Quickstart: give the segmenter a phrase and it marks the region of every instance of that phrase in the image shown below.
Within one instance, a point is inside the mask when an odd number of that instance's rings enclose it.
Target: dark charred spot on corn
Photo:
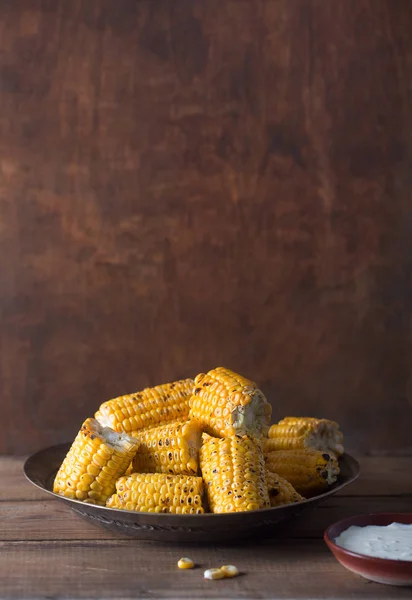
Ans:
[[[321,474],[322,478],[323,477],[326,481],[328,477],[328,475],[327,471],[323,471]]]
[[[275,488],[273,488],[269,490],[270,495],[275,496],[279,495],[279,489]]]
[[[200,393],[201,389],[202,388],[197,387],[196,389],[195,387],[194,394],[197,395]]]
[[[159,439],[158,444],[160,447],[163,445],[163,441],[161,440],[160,441]]]
[[[242,497],[242,495],[236,495],[235,498],[237,499],[241,499]]]
[[[323,453],[322,456],[323,459],[326,460],[330,460],[331,458],[332,457],[328,454],[327,453]]]
[[[170,441],[167,437],[165,441],[165,446],[169,446],[170,445]]]

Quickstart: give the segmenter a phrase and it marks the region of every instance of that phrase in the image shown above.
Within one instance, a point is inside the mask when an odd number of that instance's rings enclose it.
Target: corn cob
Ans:
[[[339,428],[338,423],[325,419],[320,419],[305,417],[300,418],[288,417],[271,426],[268,433],[268,439],[264,439],[264,451],[267,452],[279,450],[298,449],[303,449],[307,448],[315,450],[324,450],[333,452],[338,456],[344,453],[343,440],[343,436]]]
[[[219,367],[204,374],[199,374],[195,379],[195,388],[190,401],[190,417],[200,421],[206,433],[218,437],[227,437],[238,434],[242,435],[249,434],[259,437],[268,430],[271,414],[271,407],[264,395],[253,382],[223,367]]]
[[[114,508],[133,511],[146,512],[184,514],[201,514],[205,512],[202,506],[203,484],[201,477],[197,477],[181,475],[151,474],[134,473],[127,477],[120,477],[116,483],[116,493],[108,499],[106,506]]]
[[[303,501],[306,499],[299,494],[287,480],[274,473],[267,471],[266,474],[266,478],[268,489],[270,503],[272,507]]]
[[[55,478],[53,489],[55,493],[69,498],[82,500],[88,503],[105,505],[107,499],[115,490],[115,481],[124,474],[138,448],[138,441],[125,434],[119,434],[108,428],[104,428],[94,419],[88,418],[83,424],[61,466]]]
[[[210,509],[215,513],[224,513],[256,510],[270,506],[265,476],[265,465],[260,443],[255,439],[247,435],[243,436],[238,435],[227,438],[218,439],[212,438],[200,448],[200,463],[202,475],[205,482]]]
[[[181,421],[164,425],[143,431],[138,433],[137,438],[141,444],[132,464],[132,472],[161,473],[192,475],[198,475],[198,454],[201,443],[202,432],[200,422],[193,420]]]
[[[339,468],[337,460],[335,456],[326,452],[304,449],[297,450],[288,450],[271,452],[265,455],[266,465],[268,470],[286,479],[295,489],[299,493],[307,497],[323,491],[330,485],[336,482],[339,472]]]
[[[126,432],[133,436],[140,430],[158,426],[171,421],[184,420],[188,418],[189,410],[189,400],[193,390],[193,382],[191,378],[167,384],[160,385],[152,388],[147,388],[140,392],[115,398],[102,404],[95,416],[102,425],[109,426],[117,432]]]

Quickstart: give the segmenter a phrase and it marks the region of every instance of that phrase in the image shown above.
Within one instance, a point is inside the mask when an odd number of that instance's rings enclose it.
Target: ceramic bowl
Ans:
[[[369,580],[383,584],[405,586],[412,586],[412,561],[392,560],[388,559],[376,558],[361,554],[348,550],[336,544],[335,540],[340,534],[351,526],[362,526],[373,525],[384,526],[396,522],[406,524],[412,524],[412,513],[375,513],[351,517],[337,522],[332,525],[325,531],[324,540],[340,564],[349,570]]]

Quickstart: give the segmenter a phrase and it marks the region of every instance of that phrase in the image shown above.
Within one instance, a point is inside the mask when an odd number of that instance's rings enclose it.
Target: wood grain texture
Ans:
[[[324,600],[371,599],[399,600],[410,598],[410,590],[371,583],[348,572],[336,562],[321,540],[266,542],[251,547],[246,554],[244,548],[235,546],[228,548],[210,547],[201,552],[199,548],[185,546],[183,550],[199,563],[199,568],[180,572],[175,566],[182,553],[182,547],[122,540],[110,542],[106,541],[24,543],[0,542],[1,561],[0,572],[2,579],[0,598],[37,599],[43,598],[66,599],[116,598],[124,600],[144,598],[176,600],[189,599],[281,599]],[[229,563],[236,565],[242,573],[240,577],[218,581],[208,581],[203,578],[203,570],[212,566]]]
[[[84,418],[110,397],[224,364],[257,380],[273,403],[275,417],[292,413],[325,415],[340,420],[352,450],[411,452],[412,404],[411,353],[412,159],[412,4],[410,0],[252,0],[139,0],[19,0],[3,0],[0,5],[0,388],[3,419],[0,452],[21,453],[72,438]]]
[[[352,496],[339,495],[326,501],[315,510],[291,522],[281,534],[274,539],[219,545],[153,543],[124,538],[92,525],[76,516],[62,504],[31,486],[37,496],[28,497],[28,484],[21,476],[23,460],[13,457],[0,457],[0,476],[2,483],[0,502],[0,599],[22,599],[141,598],[193,599],[212,598],[251,598],[325,599],[370,598],[402,599],[410,597],[410,590],[377,585],[351,574],[338,565],[321,539],[324,529],[334,521],[356,513],[389,510],[410,511],[412,492],[409,479],[404,475],[411,470],[412,458],[365,458],[361,460],[362,478],[346,489],[352,491]],[[236,564],[242,573],[240,578],[220,582],[211,582],[203,580],[203,569],[225,563]],[[186,554],[196,561],[197,569],[182,573],[176,567],[177,559]],[[20,470],[20,487],[15,483]],[[388,495],[379,496],[381,490]]]

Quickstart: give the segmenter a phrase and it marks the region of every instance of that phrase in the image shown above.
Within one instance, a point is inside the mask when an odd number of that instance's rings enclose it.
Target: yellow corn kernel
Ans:
[[[177,565],[179,569],[191,569],[195,566],[193,561],[189,558],[184,557],[180,559],[179,560],[177,564]]]
[[[197,475],[199,469],[198,460],[198,454],[201,443],[202,432],[200,423],[194,420],[183,422],[181,421],[160,426],[142,432],[138,432],[136,436],[140,443],[139,450],[132,463],[132,472],[143,472]]]
[[[120,477],[116,483],[116,499],[113,495],[106,506],[133,511],[144,512],[156,512],[180,514],[204,514],[204,509],[202,505],[203,487],[203,480],[199,477],[180,475],[170,475],[159,473],[133,473],[132,475]]]
[[[190,417],[200,421],[206,433],[218,437],[226,437],[238,434],[248,434],[258,437],[267,432],[271,415],[271,407],[264,395],[258,388],[255,383],[222,366],[205,373],[200,374],[195,378],[193,395],[190,400]]]
[[[234,577],[238,575],[239,575],[239,571],[236,566],[232,565],[224,565],[220,567],[220,570],[224,573],[225,577],[230,578]]]
[[[57,494],[100,505],[105,505],[107,499],[115,490],[115,483],[118,478],[123,475],[138,449],[138,441],[125,434],[118,434],[108,428],[103,427],[94,419],[90,418],[85,421],[58,471],[54,481],[53,490]],[[117,458],[117,462],[112,461],[113,456]],[[110,465],[110,469],[105,468]]]
[[[168,422],[187,419],[189,414],[189,400],[193,390],[193,380],[187,379],[167,384],[160,385],[152,388],[147,388],[140,392],[115,398],[102,404],[95,416],[102,425],[106,425],[118,432],[126,432],[133,436],[139,431],[164,424]]]
[[[287,480],[275,473],[268,471],[266,473],[266,478],[270,503],[272,507],[277,506],[303,501],[306,499],[299,494]]]
[[[325,419],[319,419],[308,417],[286,417],[277,423],[271,426],[268,433],[268,438],[264,440],[264,451],[267,452],[279,450],[306,449],[332,451],[336,456],[342,455],[344,451],[343,440],[343,435],[339,428],[338,423]]]
[[[340,471],[337,459],[333,454],[314,450],[288,450],[271,452],[265,455],[266,466],[269,471],[276,474],[285,479],[293,486],[298,493],[307,497],[320,493],[335,482]]]
[[[204,578],[206,579],[213,580],[217,580],[225,578],[225,574],[224,573],[221,569],[217,568],[212,568],[204,571]]]
[[[201,447],[200,454],[200,463],[202,475],[206,488],[210,508],[212,512],[217,513],[238,512],[255,510],[270,507],[265,474],[265,466],[264,459],[260,444],[257,440],[246,435],[219,439],[212,438]]]

